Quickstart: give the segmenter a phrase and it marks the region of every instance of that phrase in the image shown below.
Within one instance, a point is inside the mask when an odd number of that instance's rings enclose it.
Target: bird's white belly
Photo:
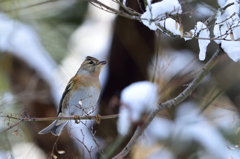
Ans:
[[[78,91],[74,91],[71,95],[68,102],[67,101],[68,108],[64,110],[64,116],[68,116],[75,115],[83,116],[87,114],[96,108],[96,104],[100,93],[98,88],[92,87],[84,87],[80,86]]]

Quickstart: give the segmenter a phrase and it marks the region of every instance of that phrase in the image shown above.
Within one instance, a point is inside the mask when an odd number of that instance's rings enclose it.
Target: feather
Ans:
[[[57,113],[58,114],[62,112],[62,104],[64,99],[67,94],[71,89],[74,83],[73,79],[74,79],[75,76],[72,78],[71,79],[65,89],[62,95],[62,97],[60,101]]]

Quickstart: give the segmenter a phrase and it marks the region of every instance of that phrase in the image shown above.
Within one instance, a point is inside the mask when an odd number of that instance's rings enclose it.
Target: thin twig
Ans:
[[[188,97],[199,84],[202,80],[208,73],[217,62],[217,58],[222,51],[221,49],[217,49],[217,50],[212,57],[205,65],[199,73],[188,86],[187,88],[176,97],[170,100],[163,103],[160,103],[156,109],[150,112],[150,113],[148,116],[148,117],[142,125],[137,128],[134,134],[128,143],[120,153],[114,157],[112,158],[115,159],[120,159],[126,156],[138,140],[139,138],[147,127],[151,122],[156,115],[157,115],[159,111],[162,111],[176,106]]]
[[[102,147],[96,138],[95,133],[96,135],[96,131],[93,132],[93,126],[91,132],[89,129],[91,136],[92,134],[92,138],[96,145],[97,145],[98,151],[99,153],[102,157],[103,158],[105,159],[107,157],[105,157],[103,152]],[[87,127],[87,126],[86,125],[86,127]]]
[[[72,134],[70,132],[68,133],[70,137],[71,137],[81,143],[85,148],[89,154],[89,158],[92,159],[92,154],[91,156],[92,150],[92,146],[91,146],[90,150],[84,142],[85,136],[82,130],[81,129],[82,137],[83,135],[82,141],[78,138],[76,137]]]
[[[95,133],[96,135],[96,129],[94,132],[93,127],[93,125],[90,127],[87,126],[87,123],[83,123],[82,121],[82,124],[87,128],[91,135],[93,140],[97,146],[99,154],[105,159],[105,157],[102,149],[104,149],[102,147],[96,138]]]
[[[116,14],[120,16],[126,17],[126,18],[138,20],[140,21],[140,16],[138,15],[137,14],[137,12],[131,12],[136,14],[136,15],[131,15],[120,10],[117,10],[108,6],[101,2],[97,0],[88,0],[89,2],[90,3],[96,7],[105,11]]]
[[[21,120],[17,122],[18,123],[13,124],[7,128],[1,131],[0,130],[0,134],[9,130],[20,124],[20,123],[24,121],[25,120]]]

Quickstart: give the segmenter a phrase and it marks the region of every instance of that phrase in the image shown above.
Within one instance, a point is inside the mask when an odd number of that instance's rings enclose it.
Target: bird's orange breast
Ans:
[[[90,87],[90,86],[98,88],[100,92],[101,87],[98,76],[96,77],[92,75],[78,75],[74,77],[73,80],[74,81],[73,88],[71,89],[75,90],[78,89],[78,86]]]

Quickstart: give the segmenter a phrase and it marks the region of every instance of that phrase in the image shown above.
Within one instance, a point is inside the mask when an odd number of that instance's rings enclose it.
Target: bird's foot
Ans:
[[[79,124],[81,119],[81,117],[77,115],[74,116],[75,122],[77,124]]]
[[[96,117],[96,120],[97,124],[100,124],[101,120],[101,115],[98,114],[94,117]]]

